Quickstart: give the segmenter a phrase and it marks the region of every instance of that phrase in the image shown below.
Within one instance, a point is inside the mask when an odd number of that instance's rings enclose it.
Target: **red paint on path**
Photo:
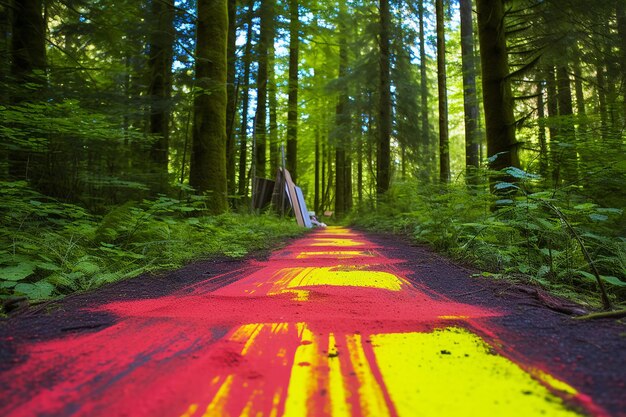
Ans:
[[[359,393],[362,385],[385,386],[370,339],[374,335],[397,333],[428,332],[457,325],[490,339],[490,344],[499,351],[497,335],[504,330],[488,327],[488,319],[503,313],[455,302],[431,291],[422,291],[406,281],[401,260],[388,259],[380,254],[375,246],[354,232],[334,232],[321,230],[277,252],[266,262],[258,263],[256,271],[216,291],[208,291],[201,283],[161,298],[112,303],[99,308],[120,318],[116,324],[97,332],[21,346],[22,352],[29,359],[0,376],[0,382],[12,386],[0,403],[0,414],[7,416],[35,416],[39,415],[84,416],[284,415],[287,407],[297,407],[296,394],[288,391],[301,374],[309,369],[317,387],[332,386],[334,372],[356,377],[343,381],[345,392]],[[359,395],[345,395],[346,409],[337,408],[337,394],[319,391],[313,401],[308,400],[309,415],[339,415],[346,410],[355,416],[375,415]],[[360,375],[355,363],[343,360],[334,371],[331,365],[315,363],[316,358],[331,358],[349,350],[352,359],[359,357],[373,369]],[[594,415],[606,414],[582,393],[570,397]],[[379,392],[380,402],[390,415],[400,415],[388,391]],[[525,364],[522,355],[515,359],[523,369],[541,369],[540,364]],[[357,277],[358,285],[343,284],[341,280]],[[363,278],[366,271],[381,273],[370,278]]]

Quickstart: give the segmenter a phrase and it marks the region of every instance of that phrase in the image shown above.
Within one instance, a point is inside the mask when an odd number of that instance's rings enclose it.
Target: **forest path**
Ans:
[[[385,244],[378,238],[342,228],[319,229],[271,255],[267,261],[249,261],[231,270],[184,285],[166,295],[119,300],[119,293],[92,305],[82,300],[73,312],[70,304],[45,316],[10,320],[0,328],[5,364],[0,370],[0,414],[6,416],[394,416],[529,416],[619,415],[624,409],[623,382],[623,355],[598,367],[599,354],[619,351],[619,340],[609,340],[617,325],[573,328],[561,325],[567,318],[545,309],[525,307],[524,315],[516,313],[517,304],[499,302],[493,284],[470,279],[466,271],[420,249]],[[30,334],[22,329],[31,325],[43,334]],[[113,291],[123,292],[124,282]]]

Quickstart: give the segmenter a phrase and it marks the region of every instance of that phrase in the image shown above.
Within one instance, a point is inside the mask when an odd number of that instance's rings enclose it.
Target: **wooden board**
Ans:
[[[302,227],[306,227],[305,220],[298,200],[295,183],[294,183],[288,170],[284,169],[283,171],[285,175],[286,187],[289,199],[291,203],[297,223]],[[307,215],[308,218],[308,212]]]
[[[301,188],[296,186],[295,189],[298,202],[304,222],[304,226],[311,229],[312,225],[311,220],[307,209],[303,194]]]

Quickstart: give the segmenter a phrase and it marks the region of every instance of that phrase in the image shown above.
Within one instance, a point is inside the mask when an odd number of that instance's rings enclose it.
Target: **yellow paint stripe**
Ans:
[[[335,259],[345,259],[357,257],[369,257],[373,256],[371,253],[363,251],[313,251],[309,252],[303,252],[297,255],[296,259],[319,258],[327,258],[331,257]]]
[[[223,383],[221,385],[216,394],[211,402],[208,406],[205,412],[202,417],[226,416],[224,408],[228,401],[229,397],[230,390],[233,382],[234,377],[232,374],[227,376]]]
[[[198,408],[199,407],[198,404],[191,404],[185,412],[179,417],[191,417],[194,415]]]
[[[577,390],[566,383],[557,379],[550,375],[538,369],[534,369],[530,371],[533,376],[539,380],[543,382],[548,386],[558,391],[560,391],[570,395],[574,395],[578,394]]]
[[[373,374],[363,348],[361,335],[355,334],[346,337],[346,341],[351,364],[356,376],[358,383],[358,391],[359,401],[363,416],[371,416],[384,417],[391,416],[381,387]]]
[[[332,416],[335,417],[351,417],[351,412],[350,405],[347,400],[348,394],[344,382],[344,378],[341,367],[340,359],[337,353],[337,346],[334,334],[330,332],[328,339],[328,359],[329,377],[328,388],[330,396]]]
[[[236,329],[233,334],[229,338],[229,340],[244,343],[244,347],[242,349],[241,354],[245,355],[251,347],[259,334],[263,329],[264,324],[246,324],[248,325],[243,325]]]
[[[453,416],[480,416],[517,415],[526,417],[541,416],[574,416],[579,415],[565,406],[561,398],[551,393],[547,388],[517,365],[506,358],[493,353],[488,345],[480,338],[464,329],[449,328],[428,333],[382,334],[371,336],[375,356],[389,394],[400,417],[409,417],[417,415],[423,417],[448,415]]]
[[[294,363],[291,372],[285,405],[283,417],[307,417],[309,409],[307,402],[315,389],[317,363],[319,359],[316,337],[308,328],[305,324],[299,322],[298,327],[300,339],[308,344],[302,344],[298,347],[294,356]]]
[[[281,271],[292,269],[289,274],[291,280],[283,287],[284,283],[276,284],[270,293],[276,293],[288,288],[294,288],[325,285],[334,286],[352,286],[378,288],[398,291],[402,289],[404,281],[391,273],[378,271],[348,270],[338,270],[337,268],[323,267],[320,268],[310,267],[308,268],[286,268]]]
[[[364,242],[357,241],[352,239],[330,238],[314,238],[314,242],[310,246],[333,246],[344,247],[363,246]]]

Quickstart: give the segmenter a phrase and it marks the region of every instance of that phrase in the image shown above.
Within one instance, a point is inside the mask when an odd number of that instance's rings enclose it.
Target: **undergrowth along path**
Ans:
[[[522,314],[494,299],[493,284],[477,283],[477,290],[486,289],[487,295],[466,290],[473,282],[459,269],[436,259],[415,259],[416,252],[398,245],[381,245],[385,240],[341,228],[320,229],[275,253],[266,261],[253,261],[158,297],[105,301],[79,309],[74,313],[94,317],[94,325],[73,326],[67,322],[58,335],[34,341],[25,336],[11,337],[6,331],[19,324],[19,317],[4,324],[1,335],[10,348],[0,352],[12,362],[0,375],[0,386],[4,393],[0,406],[1,415],[118,416],[397,416],[486,415],[533,416],[620,415],[625,400],[618,398],[620,371],[605,369],[592,375],[588,362],[599,354],[593,346],[571,345],[570,333],[563,334],[565,346],[555,347],[559,362],[548,352],[556,326],[562,318],[549,311],[526,306]],[[589,325],[581,324],[576,335],[588,345]],[[599,327],[599,343],[604,343],[601,332],[610,333],[616,328]],[[454,292],[473,295],[465,301],[453,296]],[[623,364],[623,354],[618,350],[616,361]]]

